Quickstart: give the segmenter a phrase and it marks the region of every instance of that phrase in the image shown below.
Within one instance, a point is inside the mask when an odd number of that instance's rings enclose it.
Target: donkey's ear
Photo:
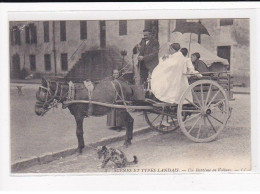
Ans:
[[[47,85],[47,81],[45,77],[42,77],[42,86],[43,86],[47,87],[48,83]]]

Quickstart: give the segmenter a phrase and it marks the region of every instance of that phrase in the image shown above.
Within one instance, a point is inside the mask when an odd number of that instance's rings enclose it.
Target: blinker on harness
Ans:
[[[50,84],[51,83],[47,82],[47,87],[41,86],[39,86],[40,91],[41,90],[45,90],[46,92],[46,93],[45,97],[44,102],[37,102],[36,104],[40,105],[41,107],[45,107],[44,110],[41,115],[42,116],[48,111],[52,108],[56,107],[57,109],[58,103],[68,94],[67,92],[64,96],[63,93],[63,85],[60,85],[60,93],[61,94],[57,95],[59,91],[59,82],[56,82],[56,87],[54,95],[52,96],[50,88]],[[48,97],[51,96],[51,97],[48,101]],[[38,97],[38,94],[37,95]]]

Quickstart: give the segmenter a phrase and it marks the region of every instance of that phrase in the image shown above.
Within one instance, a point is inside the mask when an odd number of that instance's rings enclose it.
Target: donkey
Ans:
[[[118,97],[124,96],[124,101],[131,101],[133,98],[133,90],[130,85],[120,80],[104,80],[94,85],[94,89],[91,96],[89,96],[90,94],[86,88],[83,83],[75,83],[74,94],[74,100],[91,100],[93,101],[111,104],[115,103]],[[68,83],[64,82],[53,81],[42,78],[42,83],[39,89],[36,93],[36,97],[35,112],[38,116],[42,116],[51,108],[57,106],[58,103],[62,103],[68,100],[68,95],[70,87]],[[83,121],[85,117],[92,116],[102,116],[107,114],[111,109],[111,108],[104,106],[93,104],[90,105],[85,103],[75,103],[67,105],[70,112],[74,117],[76,122],[76,134],[78,141],[78,152],[82,154],[82,149],[85,147],[83,135]],[[125,119],[124,124],[126,128],[126,133],[124,145],[129,146],[133,137],[133,128],[134,120],[126,110],[126,115]]]

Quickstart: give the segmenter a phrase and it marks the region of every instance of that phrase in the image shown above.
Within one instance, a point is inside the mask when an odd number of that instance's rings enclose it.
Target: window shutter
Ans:
[[[86,39],[87,39],[87,22],[85,21],[80,21],[80,38],[81,40]]]
[[[10,30],[10,37],[11,45],[14,45],[14,30],[13,26]]]
[[[45,69],[46,71],[50,71],[51,69],[51,65],[50,54],[45,54],[44,57],[45,65]]]
[[[49,42],[49,22],[47,21],[45,22],[43,22],[44,32],[44,42]]]
[[[30,67],[31,71],[35,71],[36,69],[36,60],[35,55],[31,55],[29,56],[30,58]]]
[[[30,42],[30,37],[29,26],[26,26],[25,29],[25,35],[26,39],[25,42],[29,44]]]
[[[62,69],[63,71],[67,71],[68,69],[68,64],[67,53],[63,53],[62,55],[61,53],[61,61]]]
[[[220,26],[234,25],[233,24],[233,19],[220,19]]]
[[[127,20],[119,20],[119,34],[120,36],[125,35],[127,35]]]
[[[60,21],[60,41],[66,41],[66,22],[64,21]]]

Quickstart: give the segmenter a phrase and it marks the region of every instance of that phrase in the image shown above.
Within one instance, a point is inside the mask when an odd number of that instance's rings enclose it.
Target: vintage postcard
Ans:
[[[88,174],[162,174],[216,172],[248,172],[252,170],[251,141],[250,46],[251,45],[250,26],[252,20],[249,15],[240,16],[232,14],[196,16],[167,14],[164,19],[157,14],[150,18],[112,17],[105,18],[71,17],[69,12],[64,18],[38,18],[39,12],[36,18],[26,19],[10,17],[8,23],[9,29],[10,105],[10,168],[13,175],[22,175],[83,173]]]

